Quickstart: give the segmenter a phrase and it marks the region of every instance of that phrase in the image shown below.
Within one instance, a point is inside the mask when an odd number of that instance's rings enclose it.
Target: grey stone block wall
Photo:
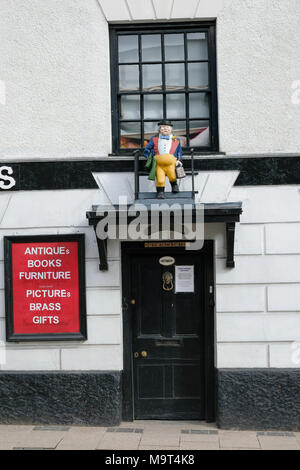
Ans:
[[[217,369],[217,423],[220,428],[229,429],[284,430],[300,430],[300,369],[261,369]]]
[[[0,424],[60,424],[98,426],[118,425],[121,420],[121,377],[120,372],[47,372],[6,372],[0,372]]]
[[[0,424],[45,424],[99,426],[114,426],[120,424],[122,403],[121,394],[121,372],[94,371],[82,372],[18,372],[0,371]],[[300,430],[300,369],[220,369],[216,371],[217,377],[217,425],[224,429],[285,430]]]

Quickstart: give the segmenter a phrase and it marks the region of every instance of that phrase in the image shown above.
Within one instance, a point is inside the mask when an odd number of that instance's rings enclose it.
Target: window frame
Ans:
[[[187,97],[192,92],[184,85],[183,90],[172,92],[163,89],[156,92],[145,92],[141,90],[134,92],[119,92],[119,83],[118,36],[134,34],[139,37],[139,44],[141,44],[141,35],[145,33],[151,34],[172,33],[184,33],[184,34],[205,32],[207,34],[208,52],[208,74],[209,82],[207,90],[203,94],[209,93],[210,97],[210,105],[209,109],[210,113],[210,146],[200,147],[194,147],[195,154],[204,155],[219,153],[218,116],[217,83],[216,50],[216,23],[214,22],[171,23],[131,24],[128,25],[120,24],[109,25],[110,49],[111,96],[112,134],[112,156],[130,156],[137,148],[132,148],[128,149],[120,147],[120,101],[122,95],[135,95],[139,96],[144,95],[158,94],[167,95],[173,93],[182,93]],[[168,62],[174,64],[180,62],[185,64],[185,76],[188,62],[186,54],[184,60],[174,61]],[[139,120],[127,120],[131,122],[137,121],[154,122],[156,119],[144,119],[141,115]],[[141,75],[141,67],[148,62],[141,62],[141,56],[139,56],[139,75]],[[186,147],[183,150],[183,154],[190,154],[190,148]],[[186,122],[194,120],[186,115],[185,118]],[[162,56],[161,63],[168,63]],[[195,60],[194,63],[201,63],[201,60]],[[143,141],[143,133],[141,136],[141,145]],[[166,111],[164,106],[164,119]],[[186,132],[188,135],[189,125]],[[190,106],[186,102],[186,107]],[[179,122],[183,119],[177,119]]]

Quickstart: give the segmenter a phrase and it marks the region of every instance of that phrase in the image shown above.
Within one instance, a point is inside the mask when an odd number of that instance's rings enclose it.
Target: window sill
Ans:
[[[194,152],[194,158],[197,159],[197,158],[218,157],[226,156],[227,155],[223,152],[218,152],[209,151],[205,152]],[[125,154],[109,154],[107,158],[109,160],[117,159],[124,160],[133,160],[134,156],[133,155]],[[190,153],[184,153],[183,155],[183,159],[185,159],[185,157],[190,157]]]

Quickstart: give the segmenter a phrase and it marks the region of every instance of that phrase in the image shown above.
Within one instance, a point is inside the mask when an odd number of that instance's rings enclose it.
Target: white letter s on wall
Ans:
[[[0,166],[0,189],[6,190],[10,189],[15,186],[16,182],[14,178],[12,176],[8,176],[13,174],[13,169],[10,167],[6,166],[2,166],[1,168]],[[5,182],[8,182],[8,184],[5,184]]]

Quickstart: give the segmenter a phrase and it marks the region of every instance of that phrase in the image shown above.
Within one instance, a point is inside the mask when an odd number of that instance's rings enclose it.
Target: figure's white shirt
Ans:
[[[160,138],[162,137],[159,134],[158,144],[158,148],[159,154],[166,154],[170,153],[170,150],[172,145],[173,135],[169,135],[169,140]]]

